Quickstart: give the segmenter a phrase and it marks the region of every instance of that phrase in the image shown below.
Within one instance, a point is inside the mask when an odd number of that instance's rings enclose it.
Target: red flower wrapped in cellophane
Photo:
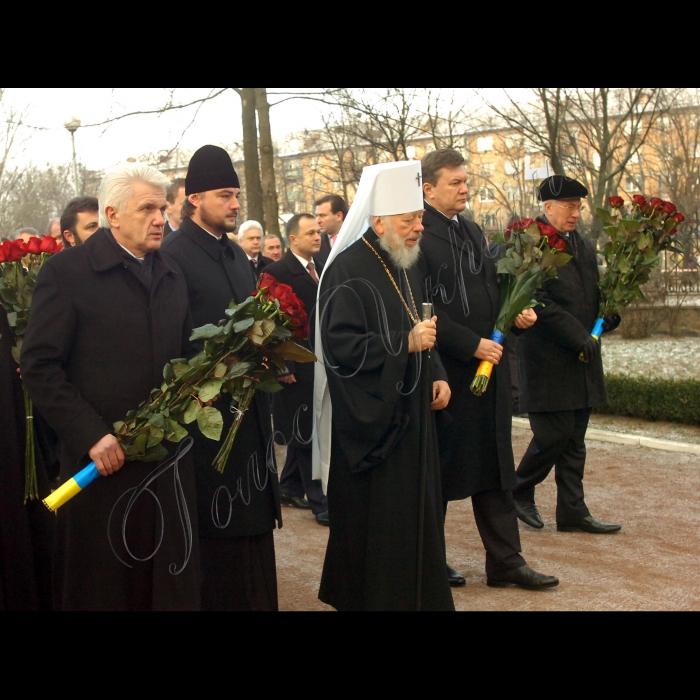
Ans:
[[[3,243],[0,247],[0,303],[7,314],[8,323],[14,337],[13,357],[18,364],[30,313],[35,286],[40,269],[50,256],[63,250],[63,246],[48,235],[42,238],[32,237],[26,243],[22,240]],[[27,429],[25,451],[25,502],[39,498],[36,471],[35,439],[33,405],[25,390],[24,397]]]

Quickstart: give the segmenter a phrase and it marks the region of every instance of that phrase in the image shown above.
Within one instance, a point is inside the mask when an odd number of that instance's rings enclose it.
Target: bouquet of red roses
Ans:
[[[55,241],[52,237],[45,236],[41,238],[33,237],[26,243],[22,240],[3,243],[0,247],[0,303],[7,314],[8,323],[14,337],[13,358],[19,363],[22,345],[29,318],[36,281],[41,268],[51,255],[63,250],[63,246]],[[37,481],[33,405],[25,389],[24,398],[26,419],[25,472],[25,502],[39,498]]]
[[[235,421],[216,458],[214,465],[220,473],[224,471],[241,425],[256,392],[276,393],[284,387],[277,378],[286,372],[286,362],[311,363],[317,361],[315,355],[295,342],[310,337],[308,317],[302,303],[288,286],[280,284],[269,275],[263,275],[254,296],[239,305],[232,302],[225,314],[226,318],[217,325],[207,325],[194,331],[191,340],[204,342],[203,351],[191,359],[172,360],[164,369],[164,383],[136,410],[128,413],[124,421],[116,422],[114,429],[128,461],[161,462],[170,456],[162,442],[180,443],[189,435],[186,426],[196,423],[204,436],[217,442],[221,440],[224,424],[223,416],[211,403],[223,393],[231,394],[236,415]],[[101,475],[92,464],[44,501],[50,510],[56,511]]]
[[[503,254],[498,264],[498,273],[500,285],[500,310],[492,340],[502,345],[513,327],[518,316],[528,309],[534,308],[539,304],[533,297],[547,280],[557,277],[559,267],[565,266],[572,258],[566,251],[566,244],[554,228],[531,219],[514,222],[504,235],[495,236],[492,241],[504,246]],[[494,365],[489,362],[483,362],[471,387],[472,392],[477,396],[483,396],[487,389],[492,375]]]
[[[602,337],[605,319],[616,315],[637,299],[646,299],[641,287],[650,281],[652,272],[659,266],[662,253],[666,251],[680,254],[684,252],[677,238],[677,227],[685,221],[685,216],[679,212],[673,203],[657,198],[649,200],[641,195],[636,195],[629,208],[622,197],[616,196],[609,199],[610,210],[598,209],[596,213],[604,224],[604,231],[610,240],[601,252],[606,261],[607,271],[600,281],[601,297],[600,318],[591,334],[598,340]]]

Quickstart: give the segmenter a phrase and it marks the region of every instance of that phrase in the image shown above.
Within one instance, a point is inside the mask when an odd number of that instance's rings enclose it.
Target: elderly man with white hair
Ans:
[[[320,595],[322,601],[341,611],[454,611],[454,604],[445,571],[444,515],[435,416],[448,407],[451,393],[441,361],[435,351],[437,320],[424,305],[424,289],[417,268],[423,231],[424,203],[420,162],[406,162],[375,166],[365,169],[355,201],[325,269],[319,293],[316,355],[324,359],[325,369],[317,364],[315,471],[327,483],[331,532]]]
[[[160,254],[165,224],[167,178],[148,166],[130,163],[107,174],[102,182],[99,198],[101,228],[81,246],[49,259],[39,275],[21,361],[23,378],[29,394],[61,441],[61,478],[65,483],[92,460],[104,478],[59,511],[54,557],[55,607],[62,611],[186,611],[200,608],[197,537],[190,559],[184,556],[193,526],[196,534],[196,499],[193,469],[184,459],[176,472],[164,475],[128,510],[130,495],[153,473],[154,465],[127,463],[112,426],[138,407],[162,381],[164,367],[171,359],[187,355],[192,323],[185,280],[177,264]]]
[[[240,246],[248,257],[252,269],[256,279],[262,274],[267,266],[271,265],[274,261],[262,255],[264,231],[262,226],[259,222],[250,220],[246,222],[240,227],[238,235],[238,241]]]

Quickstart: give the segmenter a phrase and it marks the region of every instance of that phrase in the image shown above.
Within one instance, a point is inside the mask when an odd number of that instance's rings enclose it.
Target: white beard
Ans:
[[[420,256],[420,242],[411,249],[406,245],[385,221],[386,231],[384,235],[379,237],[380,246],[390,257],[393,263],[397,268],[406,270],[410,269],[416,265]]]

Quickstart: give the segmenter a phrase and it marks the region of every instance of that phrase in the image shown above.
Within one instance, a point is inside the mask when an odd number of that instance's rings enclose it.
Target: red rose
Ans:
[[[663,200],[659,198],[653,198],[650,203],[650,206],[653,208],[661,209],[665,206],[666,202]]]
[[[16,240],[10,244],[9,248],[9,252],[6,251],[7,262],[15,262],[20,260],[27,255],[27,248],[25,243],[21,240]]]
[[[6,242],[1,245],[0,246],[0,264],[1,264],[7,261],[7,254],[9,247],[10,244]]]
[[[276,278],[266,273],[261,276],[257,286],[258,290],[266,292],[271,295],[273,291],[280,285]]]
[[[641,195],[636,195],[633,199],[634,204],[638,206],[641,209],[645,209],[648,207],[648,203],[645,197]]]
[[[41,253],[42,240],[37,237],[31,237],[27,244],[27,253],[31,255],[35,255]]]
[[[511,226],[511,231],[525,231],[535,224],[535,221],[532,219],[524,219],[526,220],[515,221]]]
[[[619,209],[623,207],[625,203],[623,198],[619,196],[614,196],[609,199],[609,203],[611,207],[615,209]]]
[[[57,245],[55,239],[50,236],[43,236],[40,248],[41,253],[53,254],[56,250]]]
[[[675,214],[677,213],[677,209],[676,205],[670,202],[666,202],[664,206],[664,212],[670,216],[676,215]]]
[[[676,213],[673,218],[676,223],[680,224],[684,222],[686,220],[684,215],[680,213]]]

